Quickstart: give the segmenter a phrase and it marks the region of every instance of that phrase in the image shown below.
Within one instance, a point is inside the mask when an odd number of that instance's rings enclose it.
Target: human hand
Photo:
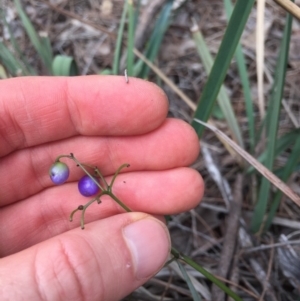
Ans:
[[[70,78],[38,77],[18,78],[0,81],[0,231],[1,235],[0,244],[0,300],[119,300],[147,281],[164,265],[170,250],[170,238],[166,227],[160,220],[162,215],[180,213],[196,206],[203,195],[203,183],[199,173],[187,167],[197,158],[199,150],[198,138],[192,128],[180,120],[166,119],[168,105],[166,97],[158,87],[151,83],[133,78],[126,83],[124,77],[96,76]],[[72,153],[82,162],[98,166],[108,181],[119,166],[124,163],[130,163],[130,168],[124,170],[117,178],[113,188],[114,194],[135,212],[127,213],[108,197],[103,197],[100,205],[94,204],[87,209],[85,217],[85,231],[80,229],[79,215],[75,215],[72,223],[67,220],[71,211],[88,200],[79,194],[76,182],[84,173],[70,161],[62,160],[71,168],[68,183],[55,187],[49,178],[48,169],[58,155]]]

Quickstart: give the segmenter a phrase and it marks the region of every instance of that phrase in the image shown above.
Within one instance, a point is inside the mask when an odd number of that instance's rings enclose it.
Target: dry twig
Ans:
[[[242,192],[243,178],[242,174],[238,174],[235,184],[234,193],[233,199],[230,205],[230,209],[227,221],[228,222],[221,255],[217,272],[217,274],[223,278],[227,278],[230,268],[234,254],[237,240],[237,233],[239,226],[239,221],[240,217],[243,198],[242,197]],[[214,285],[212,289],[212,300],[219,301],[223,301],[225,297],[225,293]]]

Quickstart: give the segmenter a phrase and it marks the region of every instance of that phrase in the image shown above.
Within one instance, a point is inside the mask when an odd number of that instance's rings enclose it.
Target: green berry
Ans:
[[[62,184],[66,182],[69,176],[69,168],[65,163],[59,162],[54,162],[56,163],[52,164],[49,170],[49,174],[51,179],[53,183],[57,185]]]

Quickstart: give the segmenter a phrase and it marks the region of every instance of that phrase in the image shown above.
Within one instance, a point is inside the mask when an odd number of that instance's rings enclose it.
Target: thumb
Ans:
[[[170,240],[167,228],[163,223],[151,216],[141,213],[125,213],[92,223],[87,224],[85,230],[75,229],[50,239],[18,253],[1,259],[0,264],[0,300],[7,300],[85,300],[120,300],[145,282],[161,268],[167,259],[170,248]]]

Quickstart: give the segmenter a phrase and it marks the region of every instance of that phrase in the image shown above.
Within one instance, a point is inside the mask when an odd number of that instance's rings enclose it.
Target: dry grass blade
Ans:
[[[265,115],[264,89],[263,81],[264,65],[264,41],[265,37],[264,32],[264,24],[265,4],[265,0],[258,0],[257,3],[257,13],[256,36],[256,45],[257,58],[256,60],[257,64],[257,68],[258,90],[258,103],[260,114],[261,119],[263,119]]]
[[[229,210],[232,200],[231,190],[228,182],[226,178],[223,177],[220,170],[214,160],[210,152],[208,147],[203,143],[201,148],[203,157],[204,163],[211,177],[215,182],[217,185],[225,203],[226,208]]]
[[[300,9],[296,4],[289,0],[274,0],[274,1],[295,17],[300,20]]]
[[[195,103],[184,93],[157,67],[149,60],[138,50],[134,47],[134,54],[139,58],[145,62],[145,64],[149,66],[151,70],[159,76],[165,83],[167,85],[188,105],[193,111],[195,111],[197,107]],[[220,140],[224,145],[225,147],[233,157],[235,157],[235,153],[230,147],[224,140],[220,139]],[[237,158],[238,163],[240,160],[240,158]]]
[[[281,234],[279,239],[280,243],[286,243],[286,245],[278,248],[277,251],[277,259],[280,267],[282,271],[285,275],[288,280],[294,287],[299,293],[300,290],[300,283],[299,278],[300,274],[299,263],[300,263],[299,248],[298,249],[293,247],[288,243],[290,243],[289,239],[286,235],[282,234]]]
[[[285,99],[282,99],[282,103],[283,107],[288,115],[295,128],[299,128],[300,126],[299,122],[297,118],[294,113],[290,107],[288,103]]]
[[[134,54],[146,63],[164,82],[171,88],[172,88],[175,93],[182,98],[189,107],[194,111],[196,110],[196,104],[179,89],[163,72],[144,56],[141,52],[136,49],[134,49]]]
[[[233,141],[228,137],[221,131],[215,127],[208,124],[196,118],[193,120],[203,125],[211,130],[215,133],[220,136],[236,151],[250,164],[254,167],[266,178],[275,186],[299,206],[300,206],[300,197],[290,188],[275,175],[268,169],[248,153],[240,147]]]
[[[264,282],[264,288],[259,300],[259,301],[263,301],[264,299],[265,294],[267,294],[268,289],[267,280],[269,283],[272,269],[272,267],[274,259],[274,247],[272,247],[270,252],[270,256],[269,260],[267,273],[266,278],[267,281]],[[272,242],[271,241],[272,246],[274,243],[272,237],[271,238]],[[273,299],[277,300],[276,297]]]
[[[280,44],[280,49],[276,64],[275,71],[274,69],[275,74],[271,92],[269,99],[269,103],[267,111],[265,126],[262,132],[266,133],[268,143],[265,145],[267,157],[266,156],[265,167],[273,171],[276,156],[275,155],[276,144],[278,139],[278,131],[280,123],[280,113],[282,96],[283,96],[286,79],[286,75],[290,41],[291,37],[292,19],[291,15],[287,14],[282,38]],[[260,183],[260,187],[258,193],[258,198],[254,208],[254,215],[251,222],[251,228],[254,233],[260,231],[263,224],[264,216],[267,211],[269,198],[271,190],[270,189],[270,181],[265,178],[263,178]],[[273,217],[275,213],[274,207],[272,214]],[[276,203],[279,204],[279,199]],[[288,179],[282,179],[285,181]]]
[[[187,274],[190,279],[190,280],[195,288],[195,290],[201,294],[206,300],[211,300],[211,295],[209,291],[202,283],[198,281],[196,277],[190,274],[192,273],[188,272],[187,273]],[[177,263],[177,262],[174,261],[169,264],[169,265],[183,280],[184,278],[184,277]]]
[[[234,188],[234,196],[231,196],[232,200],[229,214],[227,220],[225,235],[218,268],[216,273],[223,278],[228,278],[227,274],[231,274],[230,269],[233,262],[234,255],[236,247],[237,239],[237,234],[239,227],[239,223],[241,215],[242,202],[243,198],[242,192],[243,182],[243,175],[238,173],[236,180]],[[212,299],[215,301],[223,301],[225,298],[225,293],[220,289],[216,286],[213,286],[212,291]]]
[[[105,27],[98,24],[96,26],[95,23],[88,20],[84,20],[81,18],[76,14],[72,12],[59,7],[59,6],[53,4],[49,1],[45,0],[41,0],[41,2],[42,2],[52,9],[58,12],[59,13],[74,19],[76,20],[80,20],[81,22],[99,30],[105,33],[114,38],[116,38],[116,34],[114,33],[113,33]]]

